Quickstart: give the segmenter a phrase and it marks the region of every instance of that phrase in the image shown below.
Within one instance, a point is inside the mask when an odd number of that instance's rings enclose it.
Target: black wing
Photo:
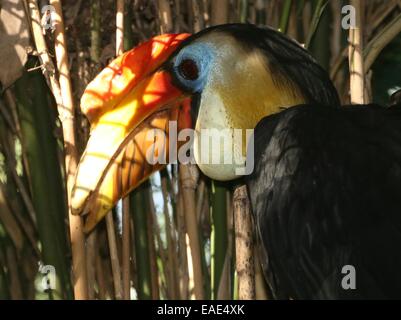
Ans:
[[[260,122],[255,130],[255,170],[247,181],[258,230],[263,246],[268,281],[276,298],[316,299],[363,298],[401,298],[401,107],[382,108],[374,105],[341,108],[318,108],[312,105],[304,105],[291,108],[274,116],[267,117]],[[352,265],[356,272],[356,289],[344,290],[341,284],[345,274],[340,273],[345,265]]]

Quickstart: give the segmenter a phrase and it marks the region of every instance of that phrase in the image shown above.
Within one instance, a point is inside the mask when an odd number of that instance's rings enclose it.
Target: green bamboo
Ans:
[[[239,15],[240,15],[239,19],[241,23],[245,23],[247,22],[248,14],[248,0],[240,0],[239,5]]]
[[[279,27],[279,31],[283,33],[286,33],[288,24],[289,18],[291,12],[292,0],[285,0],[283,7],[282,12],[280,19]]]
[[[7,264],[5,260],[5,247],[8,240],[7,234],[3,226],[0,221],[0,300],[5,300],[10,299],[9,288],[9,282],[6,271],[5,267]]]
[[[59,152],[57,141],[53,134],[55,127],[55,118],[51,116],[51,108],[55,107],[41,71],[26,72],[15,84],[15,92],[21,124],[23,142],[25,147],[30,170],[32,197],[33,203],[37,217],[37,225],[42,251],[43,264],[54,266],[56,271],[56,287],[51,294],[54,298],[72,298],[69,263],[67,258],[70,254],[67,245],[66,229],[65,222],[67,211],[65,200],[65,192],[60,165],[57,154]],[[27,65],[28,69],[33,67],[37,60],[31,58]]]
[[[149,205],[147,195],[150,191],[150,182],[145,182],[130,194],[130,209],[134,222],[134,234],[135,248],[137,272],[137,289],[138,299],[145,300],[151,299],[152,295],[151,271],[150,252],[148,237],[148,231],[147,223],[148,219],[147,215],[150,214]]]
[[[313,17],[309,32],[305,42],[305,48],[307,48],[308,49],[314,36],[317,29],[326,6],[329,2],[326,0],[317,0],[316,4],[315,4]]]
[[[221,182],[213,181],[212,190],[212,224],[211,247],[211,259],[212,287],[213,299],[217,298],[219,286],[224,265],[227,249],[228,236],[227,233],[227,211],[226,194],[228,190],[226,186]]]
[[[314,13],[312,25],[305,45],[310,51],[315,58],[321,66],[327,70],[329,69],[330,59],[330,18],[329,10],[324,10],[327,4],[327,0],[318,0],[314,8],[313,7]]]
[[[0,247],[2,242],[13,243],[16,252],[18,272],[22,291],[22,297],[25,299],[34,299],[34,278],[29,270],[36,270],[38,263],[38,259],[36,241],[34,231],[36,227],[29,219],[29,215],[26,208],[23,204],[23,200],[11,172],[11,166],[17,171],[22,182],[28,184],[26,172],[24,172],[22,164],[22,156],[20,152],[14,152],[18,144],[13,134],[13,139],[7,139],[11,132],[2,117],[0,115],[0,138],[1,148],[4,153],[5,164],[0,166],[0,170],[2,174],[0,185],[1,190],[4,194],[6,203],[2,204],[9,207],[9,211],[13,214],[16,221],[23,231],[22,236],[22,242],[20,247],[15,247],[15,242],[11,242],[6,236],[1,236],[6,232],[1,229],[5,227],[0,225]],[[0,299],[6,291],[1,286],[6,284],[6,276],[3,269],[3,274],[0,270],[0,278],[3,277],[0,281]],[[5,266],[7,263],[0,256],[0,266]],[[6,158],[12,157],[11,160]]]
[[[124,34],[123,38],[124,44],[124,51],[127,51],[133,48],[134,44],[133,42],[133,38],[132,25],[131,27],[132,21],[132,2],[130,1],[125,3],[126,7],[124,11],[124,21],[123,19],[124,25]]]

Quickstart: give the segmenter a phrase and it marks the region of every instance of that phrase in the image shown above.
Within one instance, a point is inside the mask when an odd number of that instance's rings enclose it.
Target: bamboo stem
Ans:
[[[153,222],[153,228],[152,232],[154,232],[156,236],[156,241],[158,248],[158,253],[163,265],[163,272],[164,280],[166,288],[166,295],[167,299],[176,299],[171,292],[173,287],[172,282],[173,284],[173,276],[174,270],[171,270],[171,266],[168,265],[170,258],[167,258],[167,254],[163,246],[163,242],[161,238],[161,231],[157,219],[156,210],[155,210],[153,201],[151,201],[151,211]]]
[[[117,8],[116,17],[116,55],[118,56],[122,54],[124,50],[124,0],[117,0],[117,5],[116,3]]]
[[[62,16],[62,9],[60,0],[50,0],[50,4],[55,8],[55,15],[54,17],[56,25],[55,32],[55,52],[59,74],[59,82],[61,90],[61,97],[63,104],[64,113],[61,113],[59,108],[60,119],[62,123],[65,149],[66,172],[67,178],[67,183],[68,205],[70,201],[71,192],[74,181],[74,178],[78,161],[78,155],[76,147],[75,136],[74,108],[67,53],[64,31],[64,24]],[[71,214],[70,205],[69,208],[69,214],[71,238],[71,242],[73,257],[73,267],[75,280],[74,291],[76,299],[87,299],[87,285],[86,264],[85,239],[82,230],[82,222],[81,218]]]
[[[355,7],[356,11],[356,24],[355,28],[350,28],[349,33],[349,59],[350,81],[350,96],[352,104],[364,104],[365,100],[364,94],[365,82],[364,76],[365,78],[363,63],[363,37],[361,19],[362,12],[361,11],[362,5],[360,0],[351,0],[351,5]]]
[[[71,92],[67,54],[65,48],[64,25],[63,25],[61,5],[59,0],[51,0],[50,3],[55,8],[54,17],[56,25],[55,34],[56,42],[55,46],[56,52],[56,58],[59,66],[60,78],[60,82],[56,79],[54,66],[52,61],[49,56],[45,40],[42,33],[39,10],[35,0],[27,0],[32,22],[32,29],[37,51],[44,67],[44,72],[48,80],[57,104],[60,119],[63,129],[65,153],[65,164],[67,180],[68,203],[78,159],[75,145],[74,122],[74,111]],[[74,286],[74,294],[76,299],[87,299],[87,287],[86,264],[84,236],[82,230],[82,222],[81,218],[71,214],[70,206],[68,206],[69,210],[70,231],[73,262]],[[60,83],[64,87],[62,92],[60,88]]]
[[[123,203],[122,214],[122,270],[123,292],[123,300],[131,300],[130,293],[130,243],[131,239],[130,234],[130,214],[129,210],[130,206],[128,197],[123,199],[122,205]]]
[[[212,1],[211,6],[212,6],[211,11],[211,25],[214,25],[223,24],[228,22],[228,13],[229,1],[227,0],[221,0],[217,1]]]
[[[169,1],[167,0],[158,0],[158,8],[160,23],[160,30],[162,34],[164,33],[168,33],[173,31],[173,26],[171,10]]]
[[[107,288],[106,288],[104,272],[102,265],[101,257],[100,256],[98,246],[97,248],[95,258],[95,265],[93,266],[95,269],[96,276],[98,287],[98,296],[100,300],[105,300],[106,298]]]
[[[399,14],[382,30],[371,40],[364,51],[364,69],[366,73],[369,70],[380,53],[401,31],[401,14]]]
[[[101,20],[101,7],[100,0],[91,0],[90,2],[91,14],[91,34],[90,32],[91,38],[91,43],[90,52],[91,60],[96,63],[99,63],[101,52],[100,46],[101,44],[100,26]]]
[[[112,212],[109,212],[106,216],[107,238],[108,238],[110,258],[111,262],[113,278],[115,297],[118,301],[122,299],[122,292],[121,273],[119,260],[118,255],[116,237],[113,218]]]
[[[189,261],[187,253],[186,240],[185,214],[184,211],[185,211],[183,203],[183,197],[181,191],[177,195],[177,223],[179,254],[181,270],[180,271],[180,299],[188,299],[190,277],[189,272]]]
[[[162,192],[163,200],[163,210],[165,222],[165,228],[167,243],[167,253],[168,257],[167,262],[169,264],[164,266],[167,268],[170,281],[169,283],[168,290],[170,294],[171,299],[178,299],[178,284],[175,277],[177,268],[176,253],[175,254],[176,243],[174,235],[172,230],[173,226],[171,222],[168,207],[168,201],[167,180],[166,176],[167,172],[161,172],[160,175]]]
[[[253,232],[249,200],[247,194],[246,186],[243,185],[236,188],[233,195],[234,209],[235,238],[236,250],[236,266],[238,278],[238,298],[241,300],[250,300],[255,299],[255,282],[254,271],[253,244]]]
[[[87,247],[87,268],[88,290],[88,299],[90,300],[94,300],[95,298],[95,286],[96,274],[96,270],[95,265],[96,267],[97,250],[96,252],[97,246],[97,230],[95,229],[88,235],[86,243]]]
[[[309,48],[310,45],[313,37],[317,28],[319,24],[320,19],[325,8],[328,2],[327,1],[324,3],[325,0],[318,0],[318,1],[314,10],[313,18],[312,19],[312,23],[305,42],[305,48]]]
[[[198,0],[192,0],[193,18],[193,22],[194,32],[198,32],[204,28],[204,23],[203,18],[201,14],[200,8]]]
[[[191,249],[192,263],[194,278],[194,288],[195,298],[199,300],[204,299],[203,277],[202,272],[202,261],[200,252],[201,248],[199,238],[198,226],[196,216],[195,193],[197,178],[195,173],[193,172],[198,169],[194,166],[180,164],[180,175],[183,197],[184,211],[186,223],[186,227],[189,239],[190,249]]]
[[[289,18],[291,12],[292,0],[285,0],[284,3],[280,20],[279,27],[279,31],[283,33],[286,33],[288,24]]]
[[[154,205],[152,196],[151,192],[151,188],[149,188],[146,195],[145,199],[147,200],[147,205],[148,211],[146,216],[147,218],[147,232],[149,247],[150,270],[151,272],[151,296],[153,300],[160,300],[159,291],[158,274],[156,250],[155,247],[155,241],[153,232],[154,230],[154,225],[155,221],[152,218],[156,215],[151,211],[154,210]]]
[[[151,299],[152,295],[152,282],[150,254],[149,244],[147,216],[149,213],[146,193],[150,187],[148,182],[143,184],[133,192],[130,195],[130,200],[131,212],[133,216],[133,222],[134,228],[133,235],[135,247],[135,258],[137,275],[136,288],[138,295],[138,299],[145,300]]]
[[[218,182],[214,182],[212,189],[212,208],[213,230],[211,242],[212,244],[212,252],[211,263],[212,277],[213,297],[217,298],[227,258],[227,244],[228,240],[227,233],[227,209],[226,196],[227,190],[224,185]]]
[[[122,266],[122,270],[123,300],[130,300],[130,222],[129,201],[129,197],[127,197],[122,200]],[[116,55],[118,56],[122,54],[124,50],[124,0],[117,0],[116,27]]]

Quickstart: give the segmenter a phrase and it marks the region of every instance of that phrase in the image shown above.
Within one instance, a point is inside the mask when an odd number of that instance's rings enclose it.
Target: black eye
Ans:
[[[198,68],[196,64],[193,60],[187,59],[186,59],[182,61],[178,67],[178,70],[179,72],[185,79],[190,80],[196,80],[199,76],[199,72]]]

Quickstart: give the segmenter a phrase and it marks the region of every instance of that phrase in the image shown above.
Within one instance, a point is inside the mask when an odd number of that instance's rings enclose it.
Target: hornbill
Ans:
[[[199,139],[195,137],[194,154],[201,171],[213,179],[222,180],[244,179],[248,187],[257,233],[261,243],[261,259],[265,277],[274,298],[310,299],[401,298],[401,110],[400,106],[357,105],[341,107],[337,93],[327,74],[301,46],[271,28],[261,28],[248,24],[229,24],[208,28],[194,35],[183,34],[158,36],[117,58],[89,84],[81,100],[81,107],[91,123],[91,134],[85,151],[80,161],[71,203],[74,214],[87,214],[85,229],[89,232],[116,202],[163,165],[147,163],[145,153],[151,143],[144,137],[155,128],[169,132],[168,120],[177,120],[179,130],[194,125],[195,130],[214,128],[220,130],[227,128],[254,129],[254,170],[249,176],[238,177],[235,170],[239,164],[209,164],[200,162]],[[342,286],[344,265],[355,267],[356,287],[349,289]],[[246,148],[233,140],[231,147],[234,153],[246,154]],[[209,151],[222,156],[227,150],[223,147]],[[169,145],[166,137],[162,144]]]

